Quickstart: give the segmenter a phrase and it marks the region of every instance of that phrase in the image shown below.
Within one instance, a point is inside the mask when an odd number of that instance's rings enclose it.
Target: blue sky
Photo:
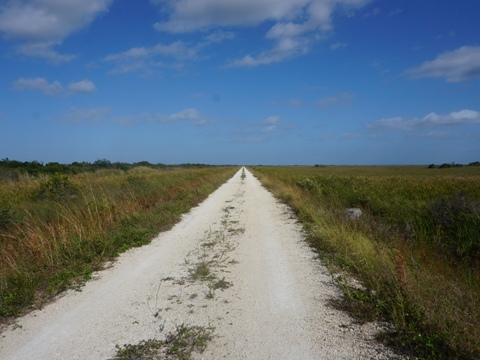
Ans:
[[[61,162],[108,160],[125,162],[239,164],[423,164],[450,162],[467,163],[480,160],[480,2],[476,0],[101,0],[0,0],[0,157],[24,161]]]

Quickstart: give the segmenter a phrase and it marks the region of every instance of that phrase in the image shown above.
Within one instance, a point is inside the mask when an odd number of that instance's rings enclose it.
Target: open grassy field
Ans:
[[[34,176],[23,174],[1,178],[0,186],[0,318],[5,319],[19,314],[32,306],[37,306],[65,289],[78,285],[91,277],[92,272],[102,267],[104,263],[127,249],[147,243],[159,232],[170,228],[184,213],[204,199],[237,171],[236,167],[213,167],[202,169],[154,169],[147,167],[136,167],[127,171],[110,169],[68,176],[60,173]]]
[[[384,167],[328,167],[252,167],[252,171],[274,194],[292,207],[307,230],[310,241],[330,268],[345,292],[345,300],[332,304],[347,309],[361,321],[383,318],[393,322],[394,330],[381,336],[382,340],[390,342],[421,358],[440,359],[480,359],[480,168],[474,166],[439,169],[412,166]],[[344,212],[348,208],[360,208],[363,215],[358,220],[349,219]],[[352,276],[360,281],[361,286],[353,286]]]

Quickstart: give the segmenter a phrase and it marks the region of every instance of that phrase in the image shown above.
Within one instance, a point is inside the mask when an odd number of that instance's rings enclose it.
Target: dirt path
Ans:
[[[213,330],[213,337],[203,354],[193,354],[196,359],[391,359],[395,356],[386,349],[370,340],[374,331],[374,325],[360,326],[353,324],[349,317],[327,305],[328,300],[339,295],[326,269],[314,258],[314,254],[304,243],[301,229],[291,215],[287,207],[277,202],[248,171],[240,171],[202,204],[190,212],[170,231],[161,234],[149,245],[127,252],[110,268],[101,272],[79,292],[71,291],[53,303],[20,319],[0,334],[0,359],[114,359],[117,344],[138,344],[141,340],[160,338],[180,325],[195,326]]]

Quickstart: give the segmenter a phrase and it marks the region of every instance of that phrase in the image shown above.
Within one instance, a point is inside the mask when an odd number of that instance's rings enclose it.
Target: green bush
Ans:
[[[70,181],[68,177],[60,173],[55,173],[46,181],[40,184],[39,189],[34,192],[34,198],[41,199],[48,199],[52,200],[61,201],[70,199],[75,198],[78,194],[79,190],[77,186]]]

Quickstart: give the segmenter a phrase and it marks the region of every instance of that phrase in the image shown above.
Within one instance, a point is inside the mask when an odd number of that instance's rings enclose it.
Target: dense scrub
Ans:
[[[180,215],[204,199],[239,169],[232,167],[214,167],[202,169],[159,170],[148,167],[136,167],[126,171],[115,169],[107,169],[74,175],[60,174],[32,176],[24,173],[13,179],[3,179],[0,183],[0,318],[17,315],[34,305],[38,305],[59,292],[73,286],[77,286],[89,278],[94,270],[100,269],[105,261],[130,248],[148,243],[157,233],[170,227],[179,219]]]
[[[384,334],[383,338],[422,358],[475,359],[480,357],[480,290],[478,286],[480,280],[480,169],[476,167],[454,167],[447,169],[430,169],[414,167],[258,167],[252,170],[270,190],[294,208],[307,230],[312,243],[332,269],[355,276],[363,285],[362,289],[351,287],[344,277],[338,277],[345,292],[345,300],[341,305],[364,321],[385,317],[394,323],[395,331],[391,334]],[[358,220],[349,219],[345,214],[345,208],[359,207],[363,214]]]

